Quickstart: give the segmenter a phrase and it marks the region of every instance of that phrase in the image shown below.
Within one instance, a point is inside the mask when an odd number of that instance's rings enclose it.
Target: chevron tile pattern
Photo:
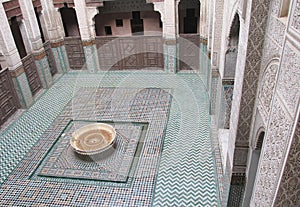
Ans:
[[[210,129],[208,113],[208,107],[202,92],[193,87],[193,93],[185,92],[185,99],[176,99],[178,107],[172,107],[166,134],[166,140],[163,151],[156,186],[153,206],[219,206],[218,199],[218,193],[216,179],[214,160],[212,148],[212,144],[210,138]]]
[[[166,74],[162,72],[141,71],[137,72],[126,72],[120,71],[90,74],[83,71],[72,71],[60,78],[29,110],[24,113],[1,133],[0,146],[0,176],[0,206],[220,206],[217,174],[210,132],[209,105],[206,90],[198,74]],[[95,182],[77,179],[77,180],[57,178],[37,179],[33,176],[37,166],[49,151],[53,145],[53,141],[58,138],[70,119],[85,119],[96,121],[100,119],[106,121],[117,119],[121,122],[145,122],[150,123],[143,146],[140,150],[141,158],[135,160],[138,169],[130,172],[133,177],[131,183],[106,185],[100,181]],[[170,92],[172,96],[172,105],[168,107],[168,97],[163,97]],[[95,103],[95,92],[94,88],[101,91],[99,97]],[[82,113],[81,108],[89,109]],[[168,93],[159,93],[166,90]],[[167,123],[166,127],[161,127]]]

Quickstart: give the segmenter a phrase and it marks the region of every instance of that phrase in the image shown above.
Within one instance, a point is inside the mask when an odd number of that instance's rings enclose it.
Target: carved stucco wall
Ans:
[[[300,206],[300,164],[299,160],[300,156],[300,121],[298,116],[298,123],[296,129],[291,146],[288,157],[287,163],[286,163],[280,186],[278,191],[276,200],[275,205],[276,207],[287,206]]]
[[[291,7],[289,24],[283,45],[283,48],[275,92],[271,108],[267,130],[260,161],[251,203],[256,206],[270,206],[274,205],[277,193],[277,206],[297,206],[297,203],[291,203],[291,205],[282,205],[295,201],[299,203],[299,197],[294,197],[299,195],[299,191],[293,190],[295,186],[299,181],[294,179],[296,175],[299,180],[299,149],[299,137],[293,136],[299,113],[300,85],[299,81],[300,79],[300,29],[299,15],[300,5],[300,0],[294,0]],[[287,185],[294,181],[290,186]],[[293,174],[290,170],[295,171]]]
[[[236,91],[233,100],[235,97],[241,95],[240,104],[238,104],[238,99],[234,100],[233,107],[234,109],[234,105],[239,105],[239,114],[234,121],[237,122],[237,132],[236,136],[233,163],[233,173],[245,173],[246,169],[249,141],[250,129],[254,108],[259,76],[261,65],[261,57],[263,52],[263,48],[265,32],[267,24],[269,6],[270,0],[263,0],[261,1],[256,0],[252,1],[249,31],[249,36],[247,45],[246,62],[244,72],[242,77],[236,77],[237,87],[241,87],[241,91]],[[231,113],[238,113],[237,109]],[[242,94],[237,94],[240,92]],[[239,67],[239,61],[238,64]]]
[[[277,72],[279,67],[277,61],[274,62],[276,63],[271,63],[266,69],[263,74],[263,77],[261,81],[262,84],[259,92],[258,93],[257,102],[257,107],[262,117],[262,119],[265,125],[267,125],[270,113],[271,103],[274,92]],[[253,134],[257,133],[256,132],[255,130]]]

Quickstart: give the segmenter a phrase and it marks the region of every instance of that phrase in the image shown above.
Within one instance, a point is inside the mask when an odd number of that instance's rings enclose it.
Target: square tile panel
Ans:
[[[100,154],[90,156],[77,154],[72,148],[70,144],[70,140],[72,137],[72,133],[77,129],[81,127],[96,122],[86,121],[75,121],[71,120],[67,125],[55,143],[51,150],[42,162],[41,165],[35,173],[38,176],[63,178],[82,179],[117,182],[127,182],[130,170],[134,159],[138,160],[139,154],[137,151],[138,144],[141,143],[140,147],[142,147],[145,133],[141,133],[148,128],[146,123],[136,123],[128,122],[110,123],[115,129],[117,133],[116,137],[116,141],[112,148]]]

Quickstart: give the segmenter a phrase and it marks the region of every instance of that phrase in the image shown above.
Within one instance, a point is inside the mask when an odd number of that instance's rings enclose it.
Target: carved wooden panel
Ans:
[[[163,69],[164,67],[163,39],[160,37],[148,37],[145,39],[144,37],[142,43],[143,53],[142,51],[143,65],[146,67],[157,67]]]
[[[74,70],[79,70],[86,69],[85,64],[85,57],[82,44],[80,37],[66,37],[65,40],[65,45],[68,57],[69,58],[70,68]]]
[[[27,77],[32,94],[33,95],[35,95],[42,87],[42,86],[35,63],[34,58],[32,55],[28,55],[22,59],[23,66]]]
[[[117,39],[118,38],[110,37],[97,37],[95,41],[97,49],[100,67],[103,70],[116,69],[121,69],[122,66],[120,61],[120,57],[119,42]]]
[[[161,37],[139,36],[141,37],[124,37],[120,38],[106,37],[97,37],[96,42],[100,66],[101,70],[124,70],[147,69],[163,69],[164,65],[163,56],[163,41]]]
[[[178,40],[179,48],[179,70],[199,70],[200,48],[199,46],[200,44],[200,36],[197,34],[182,34]]]
[[[53,3],[56,8],[59,8],[64,7],[64,4],[67,3],[68,7],[74,7],[74,1],[72,0],[53,0]]]
[[[41,12],[42,8],[40,0],[32,0],[33,6],[33,7],[38,9],[36,10],[39,12]]]
[[[17,0],[13,0],[5,2],[4,1],[3,6],[4,8],[8,19],[10,19],[10,18],[15,16],[18,17],[22,17],[22,13],[19,5],[19,1]]]
[[[57,72],[56,64],[55,59],[52,52],[51,48],[50,41],[48,41],[44,43],[44,47],[48,60],[50,68],[51,75],[54,76]]]
[[[17,109],[19,108],[19,104],[17,96],[15,91],[9,71],[7,69],[1,72],[0,73],[0,125],[2,125],[10,116],[14,114]]]
[[[104,3],[103,5],[103,1],[95,0],[86,0],[86,5],[89,7],[103,7]]]
[[[299,113],[298,117],[298,121],[292,141],[292,142],[286,163],[284,169],[284,170],[278,192],[277,191],[276,201],[274,206],[276,207],[287,206],[300,206],[300,198],[299,200],[300,192],[300,164],[299,160],[300,154],[300,124]]]

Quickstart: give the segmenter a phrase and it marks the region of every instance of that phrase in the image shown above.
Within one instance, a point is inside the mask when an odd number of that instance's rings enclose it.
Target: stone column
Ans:
[[[2,2],[0,5],[0,43],[2,51],[6,59],[6,62],[12,76],[13,81],[19,100],[20,104],[22,108],[28,108],[33,104],[33,99],[28,80],[24,71],[24,69],[14,40],[4,8]]]
[[[79,27],[81,37],[86,61],[86,66],[88,70],[88,71],[93,72],[99,70],[100,70],[98,59],[98,55],[96,46],[94,33],[91,33],[90,25],[91,26],[92,26],[90,18],[93,18],[88,15],[87,11],[86,2],[85,0],[74,0],[75,8],[77,16]]]
[[[58,72],[59,73],[63,74],[70,70],[68,58],[67,53],[65,48],[64,39],[63,40],[64,35],[62,23],[61,21],[59,12],[55,9],[53,4],[53,0],[41,0],[41,4],[43,9],[42,12],[44,19],[45,25],[46,23],[47,32],[51,45],[51,49],[55,59],[56,65]]]
[[[164,3],[164,13],[165,11],[163,26],[163,36],[165,39],[164,48],[164,52],[165,70],[170,73],[176,73],[177,69],[177,45],[176,36],[177,32],[176,27],[176,11],[178,8],[178,4],[176,1],[172,0],[165,0]]]
[[[213,13],[214,14],[213,18],[212,37],[211,61],[212,69],[219,70],[220,59],[221,41],[222,37],[223,19],[224,0],[214,0]],[[221,77],[222,79],[222,73],[220,73]]]
[[[19,0],[20,6],[24,19],[24,21],[29,39],[31,50],[34,56],[37,69],[43,88],[49,88],[53,83],[52,74],[51,76],[50,68],[44,47],[42,42],[38,24],[35,14],[34,8],[32,2],[33,1],[23,0]]]
[[[208,36],[208,5],[206,1],[207,0],[202,0],[200,3],[200,36],[204,38],[207,38]]]

